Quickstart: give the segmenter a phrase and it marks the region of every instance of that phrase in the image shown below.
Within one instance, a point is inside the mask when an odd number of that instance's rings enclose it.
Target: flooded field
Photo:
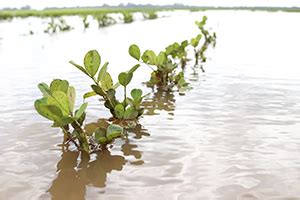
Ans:
[[[11,22],[0,22],[0,103],[0,199],[180,199],[253,200],[257,199],[270,200],[292,200],[300,199],[300,137],[299,133],[300,127],[300,62],[299,58],[300,46],[300,30],[299,25],[300,13],[234,11],[208,11],[203,13],[199,12],[177,12],[166,17],[151,21],[137,21],[129,25],[119,24],[101,29],[93,27],[84,31],[79,28],[69,32],[50,35],[42,33],[42,24],[39,34],[29,35],[30,23],[40,23],[39,19],[15,19]],[[62,152],[60,145],[62,141],[62,134],[59,129],[53,129],[48,121],[38,115],[33,106],[34,99],[41,97],[36,85],[40,82],[49,82],[54,78],[68,79],[78,90],[77,103],[81,103],[79,96],[89,89],[90,81],[67,62],[71,59],[81,64],[84,54],[91,49],[97,49],[100,53],[103,61],[110,61],[109,69],[115,80],[119,71],[125,71],[136,63],[127,53],[130,44],[135,43],[142,49],[153,49],[157,51],[171,43],[195,36],[199,32],[193,22],[201,19],[203,15],[208,15],[208,25],[218,34],[216,49],[210,49],[208,54],[209,60],[205,66],[206,72],[202,73],[200,69],[188,65],[186,75],[193,89],[181,95],[176,92],[153,91],[140,83],[149,79],[148,68],[138,70],[134,77],[132,87],[137,87],[152,94],[147,98],[146,113],[140,120],[141,125],[130,131],[128,139],[118,139],[110,150],[93,154],[90,159],[83,157],[76,151]],[[111,115],[92,97],[89,101],[87,130]],[[75,23],[79,19],[69,20]]]

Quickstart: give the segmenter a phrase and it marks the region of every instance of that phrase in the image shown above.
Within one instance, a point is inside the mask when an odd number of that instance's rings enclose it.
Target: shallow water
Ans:
[[[127,48],[132,43],[137,43],[143,49],[148,48],[158,50],[175,41],[180,41],[198,34],[193,22],[201,18],[204,13],[178,13],[173,16],[150,21],[140,21],[127,25],[117,25],[100,30],[92,27],[84,32],[79,29],[50,36],[42,33],[24,36],[21,31],[10,32],[16,26],[21,24],[26,29],[27,20],[15,20],[10,24],[0,22],[0,107],[1,111],[0,118],[0,199],[182,199],[218,199],[222,200],[287,199],[300,199],[300,137],[297,133],[300,128],[300,62],[298,54],[300,49],[300,29],[297,25],[300,18],[298,13],[230,11],[210,11],[205,13],[208,17],[210,26],[216,31],[218,36],[216,48],[209,51],[209,62],[205,65],[206,73],[190,67],[186,74],[193,88],[182,96],[176,92],[170,93],[155,90],[147,100],[147,114],[139,121],[142,125],[131,131],[127,140],[117,140],[110,151],[94,154],[89,160],[72,151],[62,152],[59,145],[62,141],[62,133],[57,129],[51,128],[49,122],[38,115],[33,108],[33,101],[40,96],[36,86],[40,81],[49,82],[54,78],[67,78],[77,89],[77,104],[81,102],[80,96],[89,89],[89,80],[67,63],[70,59],[80,63],[85,52],[90,49],[98,49],[102,56],[102,60],[110,61],[110,70],[115,79],[119,70],[126,70],[136,63],[127,54]],[[88,129],[93,127],[109,114],[99,104],[96,98],[91,98],[88,110]],[[132,87],[137,86],[148,92],[153,92],[140,84],[148,79],[148,68],[137,70]]]

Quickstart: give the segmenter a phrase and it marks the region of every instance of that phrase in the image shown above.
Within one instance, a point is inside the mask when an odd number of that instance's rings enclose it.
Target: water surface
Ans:
[[[300,199],[300,137],[297,133],[300,128],[300,82],[299,75],[300,29],[298,25],[300,17],[298,13],[231,11],[210,11],[203,13],[180,12],[168,17],[150,21],[139,21],[126,25],[121,24],[99,30],[95,26],[85,31],[78,28],[72,31],[49,36],[41,31],[33,35],[27,35],[28,23],[42,23],[37,19],[24,20],[16,19],[9,23],[0,23],[0,107],[1,111],[0,118],[0,199],[173,199],[218,199],[222,200],[285,199]],[[205,66],[206,74],[189,66],[186,75],[193,89],[180,96],[176,91],[168,93],[158,90],[153,91],[140,84],[149,78],[148,68],[138,70],[130,87],[140,87],[146,92],[152,92],[147,101],[146,115],[140,121],[141,125],[130,131],[127,139],[118,139],[110,150],[93,154],[90,159],[83,157],[75,151],[61,152],[62,133],[57,129],[51,128],[49,122],[38,115],[33,108],[33,101],[41,95],[36,86],[40,81],[49,82],[54,78],[66,78],[77,88],[77,105],[81,103],[80,95],[89,90],[89,80],[67,63],[70,59],[80,63],[87,50],[96,49],[100,52],[102,59],[110,62],[110,69],[115,80],[119,71],[126,71],[136,62],[127,55],[128,46],[134,42],[144,49],[153,49],[157,51],[171,43],[193,37],[198,33],[193,21],[200,20],[204,13],[208,16],[210,26],[216,31],[218,36],[216,49],[209,49],[209,60]],[[88,116],[88,129],[94,127],[110,114],[92,97],[89,101]],[[70,19],[73,24],[79,23],[79,18]]]

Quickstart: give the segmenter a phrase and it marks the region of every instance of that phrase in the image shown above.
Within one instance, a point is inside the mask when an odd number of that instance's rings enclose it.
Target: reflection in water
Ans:
[[[146,98],[142,105],[145,110],[145,115],[158,115],[158,113],[154,111],[157,111],[155,110],[162,111],[167,111],[169,115],[174,115],[175,105],[175,100],[173,92],[164,90],[160,88],[157,88],[157,89],[150,97]]]
[[[138,145],[130,143],[132,139],[140,139],[144,136],[150,136],[150,134],[139,124],[134,128],[127,130],[128,136],[122,140],[123,144],[121,144],[121,152],[123,152],[123,156],[119,155],[112,155],[110,149],[105,149],[100,152],[97,152],[90,157],[77,151],[67,151],[63,152],[60,160],[57,165],[57,170],[58,174],[48,191],[51,195],[53,199],[72,199],[77,200],[85,199],[86,190],[86,186],[91,185],[97,188],[104,188],[106,185],[107,176],[113,171],[121,171],[127,162],[134,165],[141,165],[145,162],[142,159],[142,152],[137,149]],[[85,126],[85,130],[90,134],[98,127],[107,125],[107,121],[100,119],[95,123],[90,123]],[[134,157],[134,160],[124,159],[127,157]]]
[[[84,199],[86,191],[86,186],[91,184],[92,185],[100,188],[105,186],[106,179],[108,174],[114,170],[121,171],[126,162],[124,157],[119,155],[111,155],[110,150],[104,150],[104,151],[97,153],[95,160],[89,162],[89,158],[82,154],[80,163],[78,163],[79,152],[67,151],[62,154],[62,159],[58,162],[57,167],[58,175],[52,184],[48,191],[51,195],[53,199]]]

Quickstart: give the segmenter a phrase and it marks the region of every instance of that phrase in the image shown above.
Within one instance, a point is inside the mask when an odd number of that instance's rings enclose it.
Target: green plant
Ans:
[[[188,84],[186,82],[181,79],[184,79],[183,72],[178,72],[180,73],[176,74],[176,69],[179,65],[175,63],[169,58],[168,57],[166,52],[162,51],[161,51],[157,56],[155,52],[151,50],[147,50],[141,55],[140,48],[136,45],[134,44],[129,47],[129,52],[130,56],[131,56],[138,61],[145,64],[151,68],[152,70],[151,77],[149,81],[147,83],[148,86],[154,86],[163,87],[167,89],[172,88],[175,84],[178,88],[183,87],[184,87]]]
[[[72,27],[66,23],[66,22],[62,17],[61,19],[60,17],[58,26],[59,30],[63,32],[64,31],[68,31],[72,29]]]
[[[118,77],[119,82],[114,85],[110,74],[107,70],[108,62],[103,65],[100,70],[101,58],[99,54],[96,50],[91,50],[85,55],[84,60],[84,67],[80,66],[72,61],[69,62],[93,80],[94,84],[91,86],[93,91],[85,94],[83,98],[87,98],[96,95],[100,95],[104,99],[104,103],[105,107],[109,109],[114,119],[125,120],[132,120],[136,119],[143,114],[143,110],[140,106],[141,102],[144,97],[141,90],[137,89],[133,89],[131,92],[131,97],[132,98],[128,97],[126,87],[130,82],[133,76],[133,74],[140,65],[136,65],[129,70],[130,71],[120,73]],[[124,88],[124,97],[123,101],[117,100],[116,95],[116,88],[120,86],[121,84]]]
[[[112,17],[106,14],[99,14],[101,15],[96,15],[93,17],[97,20],[99,28],[102,27],[106,27],[112,25],[116,23],[116,20]]]
[[[190,44],[193,48],[194,50],[195,61],[195,65],[198,65],[199,61],[199,57],[203,60],[204,60],[205,62],[206,58],[204,54],[204,52],[206,49],[204,46],[204,45],[199,49],[197,49],[197,48],[202,37],[202,35],[200,34],[198,35],[194,38],[191,39]]]
[[[201,59],[201,62],[206,62],[206,59],[205,52],[211,43],[214,47],[216,44],[216,39],[217,37],[215,32],[211,33],[210,33],[208,29],[205,28],[207,17],[205,16],[203,16],[202,21],[196,21],[195,23],[198,27],[200,29],[201,35],[199,35],[196,37],[191,39],[191,44],[194,48],[195,56],[195,65],[198,65],[199,59]],[[199,42],[203,35],[204,39],[204,42],[200,48],[197,48],[200,43]]]
[[[148,11],[150,12],[144,12],[142,13],[144,18],[145,19],[152,20],[153,19],[157,19],[158,17],[157,13],[153,11]]]
[[[84,26],[84,29],[87,29],[88,28],[90,24],[87,18],[87,15],[83,15],[82,17],[82,21]]]
[[[64,144],[69,141],[72,141],[78,148],[78,149],[88,153],[96,149],[101,145],[105,145],[110,142],[114,139],[121,136],[123,132],[123,128],[117,125],[111,124],[106,127],[100,129],[94,133],[92,137],[87,135],[82,127],[85,120],[86,115],[85,111],[88,104],[84,103],[74,112],[75,99],[76,93],[75,88],[69,85],[68,81],[64,80],[56,79],[50,84],[50,88],[46,83],[40,83],[38,86],[43,95],[43,98],[36,100],[34,104],[35,108],[40,115],[52,121],[53,123],[52,127],[60,127],[64,134]],[[101,140],[98,138],[101,131]],[[88,142],[92,140],[97,142],[95,143]],[[71,126],[74,130],[70,131]],[[78,140],[79,146],[77,143]]]
[[[187,57],[187,51],[186,49],[188,45],[189,44],[187,40],[184,41],[180,43],[180,44],[176,42],[171,45],[168,46],[165,51],[167,56],[171,56],[174,59],[179,59],[180,61],[181,66],[183,69],[186,65],[188,60]]]
[[[122,18],[125,24],[126,23],[132,23],[134,21],[133,16],[133,14],[129,12],[122,12],[123,18]]]
[[[51,18],[50,22],[48,22],[48,26],[45,31],[44,29],[45,34],[46,33],[51,33],[49,34],[53,33],[56,33],[58,28],[58,26],[55,22],[54,18]]]
[[[43,32],[52,34],[55,33],[59,31],[68,31],[72,29],[72,27],[68,25],[64,19],[62,18],[57,19],[53,18],[52,17],[49,23],[48,21],[48,26],[45,31]]]

